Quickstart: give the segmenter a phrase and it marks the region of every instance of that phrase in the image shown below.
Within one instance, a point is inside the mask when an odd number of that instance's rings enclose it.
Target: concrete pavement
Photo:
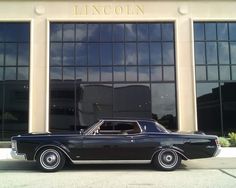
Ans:
[[[29,162],[21,162],[13,160],[4,160],[0,161],[0,187],[3,188],[19,187],[50,188],[68,188],[66,187],[75,188],[152,188],[181,188],[185,187],[198,188],[236,188],[236,158],[211,158],[205,159],[184,161],[180,169],[172,172],[155,171],[150,165],[134,165],[136,164],[128,165],[74,165],[63,169],[62,171],[54,173],[45,173],[39,172],[36,168],[35,163]]]

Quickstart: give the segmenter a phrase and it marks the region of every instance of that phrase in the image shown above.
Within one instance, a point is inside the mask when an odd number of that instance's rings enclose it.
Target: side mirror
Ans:
[[[84,133],[84,129],[80,129],[79,133],[82,134]]]

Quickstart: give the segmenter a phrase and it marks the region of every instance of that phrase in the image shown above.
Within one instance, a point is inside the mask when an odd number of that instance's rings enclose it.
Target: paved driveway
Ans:
[[[9,160],[10,161],[0,161],[0,188],[24,187],[47,188],[45,187],[66,188],[72,188],[76,187],[81,188],[155,188],[184,188],[182,187],[191,188],[236,188],[236,158],[210,158],[212,159],[207,159],[184,161],[180,169],[172,172],[167,172],[155,171],[148,165],[134,165],[136,164],[128,165],[76,165],[68,167],[61,171],[56,173],[43,173],[38,171],[34,163],[30,162],[21,162]]]

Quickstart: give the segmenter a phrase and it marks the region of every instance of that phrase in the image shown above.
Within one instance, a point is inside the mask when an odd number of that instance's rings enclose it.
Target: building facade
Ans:
[[[181,131],[202,131],[219,135],[223,135],[236,130],[236,13],[234,9],[236,2],[232,1],[213,0],[205,1],[192,0],[186,1],[177,0],[173,1],[155,0],[145,1],[78,1],[74,0],[66,1],[47,0],[43,1],[0,1],[0,128],[0,141],[9,140],[12,135],[30,132],[42,132],[75,131],[94,122],[100,118],[113,117],[152,118],[157,120],[169,129]]]

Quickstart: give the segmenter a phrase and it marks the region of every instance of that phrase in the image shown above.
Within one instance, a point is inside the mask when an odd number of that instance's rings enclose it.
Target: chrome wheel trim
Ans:
[[[166,169],[170,169],[175,167],[177,165],[178,161],[178,157],[179,157],[177,153],[175,151],[168,149],[166,150],[161,150],[159,154],[158,155],[158,161],[161,166]]]
[[[40,163],[43,168],[47,170],[52,170],[56,169],[59,165],[61,161],[61,158],[59,152],[54,149],[48,149],[42,152],[44,153],[41,153],[40,158]]]

